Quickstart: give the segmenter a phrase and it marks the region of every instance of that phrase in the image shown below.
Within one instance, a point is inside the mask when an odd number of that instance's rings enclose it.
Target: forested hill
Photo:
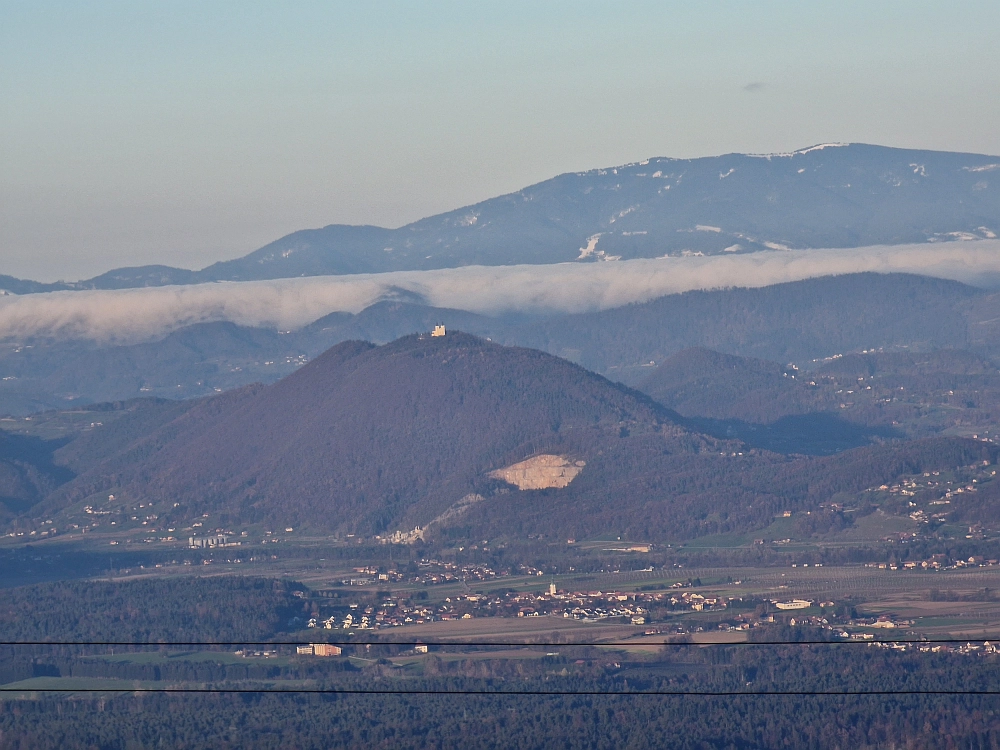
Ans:
[[[167,527],[193,528],[195,522],[226,528],[266,523],[265,529],[292,527],[303,532],[373,534],[430,526],[431,537],[459,528],[471,538],[511,537],[534,533],[584,537],[613,532],[666,540],[766,526],[781,510],[814,509],[838,492],[856,494],[911,473],[996,462],[996,448],[980,441],[951,438],[867,445],[824,458],[784,455],[730,439],[703,434],[697,420],[687,420],[645,396],[543,352],[499,345],[462,333],[412,335],[383,346],[346,341],[274,385],[249,387],[173,408],[167,401],[135,408],[105,426],[93,428],[55,453],[61,464],[82,472],[30,510],[31,517],[54,518],[59,526],[95,522],[85,506],[119,521],[117,532],[139,527],[142,518],[125,512],[134,506]]]
[[[775,449],[802,453],[829,452],[863,444],[875,435],[913,438],[942,434],[960,434],[993,437],[1000,412],[1000,372],[991,361],[976,353],[957,349],[942,349],[926,352],[902,351],[863,351],[829,358],[806,369],[774,362],[725,354],[693,347],[666,358],[638,387],[661,403],[688,418],[699,418],[698,427]]]
[[[672,413],[644,397],[570,363],[538,351],[502,346],[458,332],[443,337],[411,335],[380,348],[363,342],[344,342],[273,386],[233,392],[200,403],[80,476],[57,494],[66,501],[117,487],[117,494],[181,500],[188,511],[223,510],[243,519],[281,519],[283,523],[330,529],[382,530],[392,523],[426,523],[472,492],[490,492],[498,483],[486,474],[538,454],[558,454],[586,463],[623,436],[647,437],[673,453],[703,450],[713,441],[690,433],[673,423]],[[116,444],[114,424],[89,438]]]
[[[700,253],[709,254],[751,252],[771,248],[845,247],[990,237],[1000,233],[1000,185],[989,177],[1000,158],[982,155],[899,149],[860,144],[828,144],[785,154],[757,155],[732,154],[694,159],[655,158],[632,164],[561,175],[515,192],[424,219],[394,230],[377,227],[336,225],[295,232],[243,257],[194,271],[157,266],[117,269],[83,282],[53,286],[0,278],[0,287],[21,293],[57,288],[118,288],[219,281],[446,268],[473,265],[535,264]]]
[[[700,347],[693,347],[671,355],[654,369],[638,387],[659,402],[677,409],[681,414],[721,419],[740,419],[752,422],[767,422],[784,416],[830,408],[829,399],[821,399],[804,379],[796,378],[797,372],[793,367],[766,360],[724,354]]]
[[[35,437],[19,435],[10,435],[0,430],[0,520],[4,520],[11,515],[24,511],[37,503],[58,486],[72,477],[72,472],[64,467],[54,465],[52,454],[62,441],[46,441]]]
[[[649,376],[650,361],[656,364],[684,348],[701,347],[731,354],[796,364],[809,370],[819,364],[811,360],[879,347],[925,350],[953,347],[1000,353],[1000,296],[955,282],[913,275],[864,273],[804,280],[754,289],[741,288],[688,292],[599,312],[550,318],[518,331],[520,343],[568,357],[613,379],[633,384]]]

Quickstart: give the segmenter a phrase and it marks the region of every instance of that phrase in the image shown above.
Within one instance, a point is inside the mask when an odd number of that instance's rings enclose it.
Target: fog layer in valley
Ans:
[[[991,288],[1000,284],[1000,240],[821,250],[770,251],[736,256],[689,257],[611,262],[494,267],[474,266],[453,269],[193,285],[107,291],[76,291],[0,297],[0,338],[38,335],[126,343],[154,339],[180,327],[200,322],[223,321],[293,330],[334,311],[357,312],[381,298],[402,292],[420,297],[426,304],[492,315],[508,313],[572,313],[607,309],[683,291],[729,287],[757,287],[821,276],[859,272],[911,272]]]

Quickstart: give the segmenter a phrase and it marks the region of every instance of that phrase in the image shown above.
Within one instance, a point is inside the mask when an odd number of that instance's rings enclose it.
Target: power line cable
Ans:
[[[331,695],[455,695],[478,696],[616,696],[630,697],[651,696],[701,697],[772,696],[824,696],[828,697],[926,695],[949,696],[1000,696],[1000,690],[933,690],[912,689],[890,690],[777,690],[746,691],[736,690],[663,691],[599,690],[583,690],[561,691],[521,689],[496,691],[474,690],[396,689],[385,689],[255,688],[40,688],[25,687],[15,688],[1,687],[0,693],[150,693],[173,694],[308,694]]]
[[[216,641],[52,641],[0,641],[0,646],[14,647],[23,646],[114,646],[135,647],[226,646],[303,646],[321,643],[336,646],[414,646],[443,647],[615,647],[638,646],[702,647],[711,646],[739,647],[762,646],[815,645],[827,646],[884,644],[915,645],[983,643],[996,639],[1000,646],[1000,635],[975,638],[877,640],[873,639],[753,641],[719,642],[669,641],[567,642],[449,641],[416,640],[410,641],[327,641],[323,640],[293,641],[246,640]]]

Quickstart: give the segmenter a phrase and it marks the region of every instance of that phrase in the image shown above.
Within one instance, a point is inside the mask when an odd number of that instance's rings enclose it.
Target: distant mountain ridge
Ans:
[[[850,247],[996,237],[1000,232],[1000,157],[854,144],[827,144],[785,154],[757,155],[732,154],[692,159],[655,158],[623,166],[564,174],[513,193],[414,222],[401,228],[337,225],[291,233],[243,257],[193,271],[162,266],[120,268],[82,282],[45,284],[0,276],[0,288],[18,294],[67,289],[111,289],[221,281],[240,281],[320,275],[437,269],[474,265],[542,264],[656,257],[667,255],[741,253],[784,248]]]

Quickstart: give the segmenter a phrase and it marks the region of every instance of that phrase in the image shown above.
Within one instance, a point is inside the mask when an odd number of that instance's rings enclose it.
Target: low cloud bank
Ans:
[[[691,290],[730,287],[757,287],[815,277],[858,272],[907,272],[959,281],[987,288],[1000,287],[1000,240],[842,249],[759,252],[745,255],[654,259],[599,263],[489,267],[479,266],[454,269],[206,284],[111,291],[83,291],[0,297],[0,338],[20,338],[37,335],[61,338],[86,338],[108,343],[130,343],[154,339],[181,327],[197,323],[220,321],[293,330],[334,311],[358,312],[383,297],[402,291],[418,295],[430,305],[493,315],[509,312],[570,313],[606,309]]]

